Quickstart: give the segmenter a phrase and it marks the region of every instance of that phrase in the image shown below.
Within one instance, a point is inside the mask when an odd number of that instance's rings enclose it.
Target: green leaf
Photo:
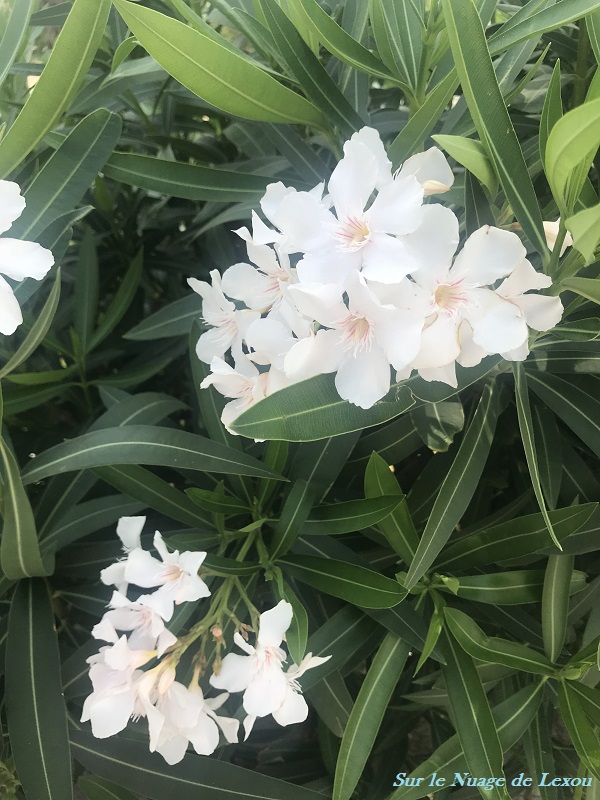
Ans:
[[[336,767],[333,795],[333,800],[350,800],[360,778],[373,747],[386,710],[409,654],[409,646],[395,635],[388,633],[378,650],[365,677],[353,706],[342,740]]]
[[[367,411],[341,399],[335,387],[333,375],[320,375],[277,392],[257,403],[238,417],[231,426],[237,433],[251,438],[276,439],[301,442],[321,439],[363,429],[391,419],[409,409],[415,403],[407,386],[392,387],[388,395]]]
[[[190,200],[208,200],[220,202],[238,202],[242,200],[257,201],[264,192],[267,185],[273,181],[273,177],[224,168],[201,166],[163,159],[151,156],[137,154],[115,153],[108,160],[103,170],[106,176],[122,183],[140,188]]]
[[[513,362],[512,367],[515,383],[515,401],[517,409],[519,428],[534,492],[543,517],[546,523],[551,538],[558,548],[563,549],[554,532],[548,512],[540,479],[540,474],[538,466],[538,459],[534,437],[533,423],[529,401],[529,394],[525,370],[520,362]]]
[[[544,771],[553,776],[557,774],[553,754],[553,745],[551,736],[552,726],[551,713],[548,704],[543,704],[525,734],[523,744],[526,757],[528,770],[530,775],[542,775]],[[542,800],[558,800],[556,787],[538,787]]]
[[[71,737],[73,756],[84,766],[96,775],[108,778],[123,787],[152,800],[199,800],[239,800],[241,794],[249,800],[279,800],[284,797],[288,800],[322,800],[322,795],[305,788],[258,773],[215,758],[188,753],[181,763],[169,766],[158,753],[149,753],[147,743],[131,740],[122,735],[100,740],[81,730],[72,730]]]
[[[123,317],[133,300],[143,273],[143,253],[141,249],[133,259],[122,281],[104,314],[98,326],[91,337],[89,344],[90,351],[96,348],[105,338],[111,334],[115,327]]]
[[[303,535],[336,535],[361,530],[380,523],[393,512],[404,499],[404,495],[383,496],[354,500],[316,507],[312,511],[303,528]]]
[[[570,590],[573,576],[574,556],[566,555],[551,555],[548,560],[544,581],[542,601],[542,623],[545,651],[549,659],[555,662],[561,654],[565,640],[567,627],[567,618],[569,607]]]
[[[456,67],[467,103],[482,142],[487,149],[508,201],[523,230],[537,251],[544,256],[548,253],[537,197],[527,169],[520,145],[500,91],[488,49],[480,16],[472,0],[443,0],[444,14]]]
[[[21,48],[21,43],[27,31],[31,14],[35,4],[35,0],[14,0],[0,44],[0,86],[4,83],[10,69],[18,55]]]
[[[412,787],[401,787],[394,792],[388,800],[418,800],[440,790],[443,787],[433,787],[429,786],[431,776],[435,771],[440,778],[445,778],[446,787],[451,784],[456,773],[462,774],[468,767],[458,735],[453,735],[437,748],[431,757],[423,762],[410,776],[414,782]],[[500,742],[504,751],[509,751],[528,729],[538,710],[542,697],[543,682],[536,684],[532,683],[515,693],[492,709],[492,716],[496,725]],[[422,778],[419,786],[414,785],[417,778]]]
[[[2,570],[7,578],[12,579],[50,575],[54,569],[53,559],[43,559],[40,553],[37,531],[31,506],[22,482],[17,462],[4,439],[0,439],[0,456],[2,460],[4,472],[3,505],[4,526],[0,546],[0,558]]]
[[[565,280],[561,283],[561,287],[566,290],[571,290],[590,300],[600,305],[600,280],[597,278],[582,278],[576,277]]]
[[[556,677],[557,669],[550,660],[525,645],[502,638],[488,637],[480,627],[466,614],[455,609],[446,608],[444,613],[446,621],[452,634],[461,646],[471,657],[480,661],[498,664],[521,671],[551,677]]]
[[[101,778],[89,775],[79,778],[77,785],[85,794],[87,800],[136,800],[134,796],[127,790]]]
[[[415,428],[428,448],[434,452],[446,452],[453,441],[454,436],[464,428],[464,415],[462,404],[459,400],[451,400],[438,403],[425,403],[418,406],[410,412]]]
[[[118,428],[108,428],[87,433],[53,447],[38,455],[23,471],[24,483],[30,484],[49,476],[71,471],[123,464],[146,464],[229,474],[244,474],[284,480],[252,457],[221,444],[183,430],[143,425],[126,425]]]
[[[86,117],[77,124],[35,177],[24,194],[27,204],[25,211],[11,228],[11,236],[30,239],[35,239],[53,222],[78,204],[114,148],[120,136],[122,124],[119,116],[105,109],[99,109]]]
[[[542,163],[545,163],[546,150],[548,138],[553,127],[563,117],[563,110],[561,94],[561,85],[560,60],[557,60],[548,86],[540,121],[539,146]]]
[[[288,555],[277,561],[285,570],[302,582],[333,596],[338,597],[350,603],[367,608],[386,609],[396,605],[405,598],[406,592],[397,582],[364,567],[353,564],[315,556],[295,555]]]
[[[123,338],[134,341],[151,341],[164,338],[186,335],[191,331],[193,322],[201,316],[201,303],[197,294],[193,293],[180,299],[170,303],[144,319],[125,334]]]
[[[446,543],[470,502],[486,463],[492,443],[499,411],[496,391],[493,385],[486,385],[472,421],[463,438],[459,449],[437,495],[435,502],[408,573],[405,584],[407,589],[412,588],[427,571]]]
[[[412,116],[388,148],[388,156],[395,168],[407,158],[422,149],[423,142],[435,127],[442,113],[451,100],[457,88],[458,80],[456,70],[452,69],[427,95],[424,102]]]
[[[547,373],[531,371],[528,375],[528,381],[531,388],[582,440],[600,459],[600,403],[574,383]]]
[[[548,137],[545,156],[545,171],[555,199],[563,214],[572,213],[595,153],[600,143],[600,99],[594,99],[570,111],[557,121]],[[583,161],[586,168],[581,172],[579,180],[573,180],[572,177]]]
[[[308,637],[308,616],[304,606],[296,594],[288,583],[283,581],[283,595],[281,599],[284,599],[292,605],[293,613],[292,622],[286,634],[286,642],[291,656],[295,664],[300,664],[305,654]]]
[[[500,524],[466,536],[451,544],[434,563],[435,571],[459,570],[491,564],[506,559],[508,554],[513,558],[522,558],[538,551],[548,545],[547,529],[542,515],[539,513],[526,516]],[[548,512],[558,539],[562,542],[584,525],[596,508],[596,504],[589,503]]]
[[[20,113],[0,144],[0,178],[12,172],[53,126],[72,101],[90,66],[104,34],[111,4],[109,0],[75,0],[71,11],[51,50],[49,58],[39,78]]]
[[[468,600],[496,605],[514,605],[541,602],[544,582],[544,572],[540,570],[511,570],[513,571],[463,577],[458,579],[459,585],[455,594]],[[571,593],[576,593],[585,587],[585,573],[579,572],[574,572],[567,590]]]
[[[321,42],[327,50],[342,61],[368,74],[383,78],[391,77],[390,73],[379,59],[369,50],[361,44],[342,28],[319,4],[316,0],[298,0],[305,13],[305,17],[315,36]]]
[[[465,653],[452,636],[446,636],[444,653],[447,663],[442,669],[457,733],[469,771],[472,775],[483,778],[503,779],[503,753],[495,723],[481,681],[471,657]],[[505,786],[493,785],[485,795],[500,800],[508,800],[509,796]]]
[[[435,135],[431,138],[460,164],[473,174],[493,195],[497,188],[497,178],[484,146],[477,140],[460,136],[448,135]]]
[[[85,232],[80,249],[75,278],[75,289],[74,327],[81,349],[85,353],[94,328],[98,307],[98,289],[99,279],[97,250],[93,232],[88,228]]]
[[[195,488],[185,489],[185,494],[192,500],[195,505],[211,513],[228,515],[237,514],[250,514],[250,507],[244,502],[235,497],[229,496],[212,491]]]
[[[72,3],[67,0],[56,5],[45,7],[31,15],[30,26],[56,26],[61,25],[65,22],[72,7]]]
[[[496,226],[496,220],[488,199],[479,182],[468,170],[465,175],[465,232],[468,237],[477,230],[485,225]]]
[[[409,0],[369,0],[369,15],[379,54],[388,68],[413,90],[416,90],[418,84],[422,45],[422,31],[423,21],[414,3]]]
[[[19,779],[26,796],[38,800],[70,800],[72,796],[71,761],[67,727],[66,710],[62,690],[58,644],[51,601],[45,582],[41,579],[20,580],[13,597],[10,611],[6,663],[6,707],[11,748]]]
[[[174,19],[154,11],[123,0],[115,0],[115,6],[142,46],[171,75],[193,93],[225,112],[249,119],[271,122],[290,122],[323,128],[325,122],[320,112],[307,100],[279,83],[260,68],[213,39]]]
[[[572,216],[568,217],[565,221],[566,228],[572,235],[574,248],[580,252],[584,257],[586,264],[590,263],[594,258],[594,254],[600,242],[600,203],[590,208],[585,209]],[[581,281],[586,279],[574,278],[573,281]],[[600,300],[600,291],[595,294]]]
[[[281,517],[276,524],[269,548],[270,559],[275,560],[288,551],[300,533],[314,503],[315,498],[314,489],[307,481],[297,480],[293,484],[287,496],[281,513]]]
[[[597,63],[600,63],[600,11],[596,11],[591,13],[586,17],[585,22],[589,38]]]
[[[599,0],[568,0],[567,4],[564,1],[522,19],[515,23],[510,20],[506,23],[491,37],[489,42],[490,52],[495,55],[520,42],[551,30],[562,27],[600,8]]]
[[[419,543],[418,535],[409,513],[407,503],[395,477],[385,460],[378,453],[373,452],[369,460],[365,473],[364,485],[365,497],[372,498],[397,495],[402,501],[390,514],[379,521],[378,526],[392,548],[407,563],[411,562]]]
[[[564,723],[571,738],[574,747],[581,760],[596,779],[600,781],[600,743],[594,729],[588,720],[583,710],[579,697],[568,682],[562,680],[558,685],[558,695],[560,712]]]
[[[306,94],[327,119],[346,135],[350,135],[363,126],[363,121],[340,91],[323,66],[302,38],[289,18],[275,0],[258,0],[281,57]]]
[[[542,488],[548,507],[552,509],[556,508],[560,491],[563,471],[562,444],[562,439],[554,413],[540,404],[536,404],[532,409],[534,435],[537,447],[539,476]]]
[[[44,340],[56,313],[60,296],[61,284],[60,266],[57,271],[53,287],[44,305],[22,343],[17,350],[0,369],[0,378],[6,377],[28,358]]]

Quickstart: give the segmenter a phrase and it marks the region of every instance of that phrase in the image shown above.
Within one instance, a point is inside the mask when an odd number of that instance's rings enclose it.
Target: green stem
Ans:
[[[588,66],[590,47],[590,42],[585,19],[579,20],[579,34],[578,41],[577,58],[575,70],[575,77],[573,95],[573,106],[576,107],[582,104],[585,98],[587,83]]]

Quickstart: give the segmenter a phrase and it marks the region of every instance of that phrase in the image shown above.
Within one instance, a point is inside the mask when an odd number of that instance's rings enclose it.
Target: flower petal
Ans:
[[[12,288],[4,278],[0,274],[0,333],[4,335],[12,335],[23,320],[19,303],[14,293]]]
[[[438,204],[433,204],[422,207],[422,223],[415,231],[403,239],[406,247],[415,261],[419,266],[413,277],[418,284],[426,288],[431,288],[437,278],[443,281],[448,274],[454,254],[459,242],[459,226],[457,217],[450,209]]]
[[[422,222],[422,212],[423,190],[418,181],[412,176],[398,177],[394,181],[383,186],[367,212],[370,229],[379,232],[384,232],[396,235],[405,235],[414,232]]]
[[[552,281],[550,277],[536,270],[528,260],[526,259],[519,263],[510,275],[500,284],[496,290],[502,297],[509,298],[514,298],[530,290],[536,290],[548,287],[552,285]]]
[[[525,294],[518,298],[518,304],[524,313],[526,317],[527,324],[536,331],[546,331],[556,326],[561,320],[564,310],[562,303],[559,297],[546,296],[537,294]]]
[[[386,284],[393,284],[398,283],[410,273],[418,269],[419,263],[402,240],[383,233],[376,233],[363,250],[363,263],[362,274],[365,278]]]
[[[370,351],[360,352],[356,356],[350,355],[344,360],[338,369],[335,380],[336,389],[342,398],[364,409],[370,408],[379,400],[386,395],[390,387],[390,363],[379,346],[373,346]]]
[[[460,351],[460,346],[458,336],[458,321],[452,317],[444,314],[439,314],[434,322],[423,329],[419,351],[412,365],[419,370],[442,367],[454,362]]]
[[[528,340],[528,331],[525,316],[518,306],[511,302],[503,299],[496,293],[488,289],[478,289],[473,291],[477,296],[479,306],[465,315],[470,323],[473,330],[473,341],[491,354],[509,351],[521,346]]]
[[[426,196],[447,191],[454,184],[454,175],[445,157],[440,149],[434,146],[424,152],[413,155],[403,163],[399,176],[414,175],[423,187]]]
[[[328,182],[328,190],[336,210],[338,219],[342,221],[349,217],[356,217],[360,216],[375,188],[378,176],[379,168],[376,157],[370,148],[357,139],[351,139],[344,144],[344,156],[335,167]]]
[[[146,516],[124,516],[119,519],[117,525],[116,532],[123,544],[123,548],[127,552],[137,548],[141,548],[141,533],[146,521]]]
[[[247,714],[259,717],[267,716],[280,707],[285,698],[288,687],[288,683],[279,663],[275,663],[268,666],[265,664],[260,671],[256,673],[243,695],[243,706]]]
[[[284,726],[304,722],[308,715],[308,707],[306,702],[301,693],[296,692],[291,688],[289,688],[283,703],[279,708],[272,712],[272,716],[279,725]]]
[[[468,283],[483,286],[494,283],[497,279],[502,278],[510,274],[526,257],[526,250],[519,238],[515,233],[486,225],[474,232],[466,241],[452,269],[453,280],[464,275]]]
[[[286,355],[284,361],[284,369],[287,376],[294,382],[305,380],[319,374],[334,372],[338,369],[344,354],[340,344],[339,332],[335,330],[319,330],[316,335],[311,335],[297,342]]]
[[[210,684],[217,689],[223,689],[230,692],[237,692],[244,691],[248,686],[253,676],[253,656],[241,656],[234,653],[228,653],[223,660],[218,674],[212,674],[209,679]]]
[[[274,608],[264,612],[260,615],[259,626],[259,631],[257,637],[257,642],[264,647],[278,647],[281,643],[287,630],[291,624],[293,613],[291,604],[285,600],[281,600]]]
[[[27,205],[25,199],[21,194],[19,185],[15,182],[4,180],[0,180],[0,233],[3,233],[9,229],[14,221],[21,215]]]
[[[358,142],[366,146],[371,152],[375,158],[377,166],[377,174],[375,178],[375,188],[378,189],[393,179],[392,172],[392,164],[388,157],[384,146],[378,131],[371,127],[365,126],[357,132],[353,134],[350,141],[354,142]]]

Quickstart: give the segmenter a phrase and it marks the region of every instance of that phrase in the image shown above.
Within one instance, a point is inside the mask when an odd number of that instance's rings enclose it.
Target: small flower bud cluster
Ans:
[[[459,240],[459,220],[451,209],[423,199],[449,190],[455,178],[441,151],[435,147],[408,159],[395,174],[377,130],[365,127],[344,144],[344,154],[327,183],[303,192],[279,183],[269,185],[260,203],[262,218],[252,213],[252,233],[246,227],[236,231],[246,243],[248,262],[233,264],[223,275],[211,271],[212,284],[192,278],[187,282],[203,298],[203,318],[209,329],[200,336],[196,350],[199,359],[210,364],[211,371],[201,386],[213,386],[231,400],[224,408],[222,421],[228,428],[239,414],[271,393],[319,374],[335,372],[335,386],[341,398],[367,409],[388,393],[392,379],[403,381],[416,370],[423,379],[457,386],[455,365],[476,366],[486,355],[499,354],[509,360],[524,360],[528,354],[529,328],[543,332],[555,326],[564,312],[560,299],[537,293],[551,286],[551,278],[535,270],[517,233],[485,225],[470,235],[455,258]],[[547,231],[549,240],[555,223],[547,223]]]
[[[220,664],[218,672],[210,677],[211,686],[227,691],[213,698],[205,698],[198,683],[198,670],[188,688],[176,680],[177,659],[170,656],[180,640],[164,625],[172,619],[175,605],[209,596],[211,592],[197,573],[206,556],[205,552],[169,552],[159,532],[155,533],[153,544],[160,556],[160,561],[141,547],[141,534],[146,517],[121,517],[116,528],[126,556],[101,572],[101,582],[115,587],[108,610],[92,631],[93,637],[109,643],[88,659],[93,690],[84,703],[81,721],[90,721],[93,734],[100,739],[112,736],[124,729],[131,718],[147,718],[150,752],[158,751],[170,765],[182,760],[190,743],[198,754],[210,755],[219,744],[219,729],[229,743],[238,742],[239,721],[215,713],[229,697],[229,692],[243,692],[244,726],[247,738],[257,717],[272,716],[282,726],[306,720],[308,709],[297,680],[305,671],[329,660],[308,654],[298,666],[294,664],[284,673],[285,652],[280,646],[292,619],[292,606],[284,600],[261,616],[254,648],[237,631],[233,640],[247,655],[227,654]],[[154,591],[131,600],[127,596],[129,584]],[[223,631],[219,624],[210,628],[215,645],[223,645]],[[158,659],[157,666],[143,670],[153,659]]]

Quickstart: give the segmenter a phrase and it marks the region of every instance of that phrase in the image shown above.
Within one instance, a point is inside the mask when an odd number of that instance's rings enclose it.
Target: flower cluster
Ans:
[[[38,280],[44,278],[54,263],[53,253],[34,242],[26,241],[0,236],[0,334],[12,335],[23,320],[20,306],[11,286],[3,276],[16,281],[21,281],[29,277]],[[21,215],[26,207],[25,198],[21,195],[19,186],[12,181],[0,180],[0,234],[4,234]]]
[[[476,366],[486,355],[499,354],[512,361],[527,358],[529,329],[548,330],[560,320],[563,309],[559,298],[536,293],[552,284],[550,278],[534,269],[516,232],[485,225],[467,238],[458,255],[459,221],[451,209],[423,199],[449,189],[455,178],[441,151],[434,147],[408,159],[395,174],[376,130],[365,127],[344,144],[344,154],[327,182],[309,191],[298,191],[279,182],[269,185],[260,203],[264,220],[253,211],[251,233],[246,227],[236,231],[246,244],[248,262],[234,264],[222,274],[211,272],[212,284],[192,278],[187,282],[203,299],[203,319],[210,328],[200,336],[196,350],[199,359],[210,364],[211,371],[201,386],[213,386],[231,400],[224,408],[222,420],[227,427],[248,407],[275,391],[318,374],[335,372],[335,385],[341,398],[367,409],[389,392],[392,376],[401,381],[416,370],[423,379],[457,386],[455,365]]]
[[[283,671],[286,654],[280,645],[292,620],[292,606],[285,601],[261,615],[255,648],[251,647],[238,631],[234,636],[235,641],[248,655],[227,654],[222,661],[216,660],[210,683],[216,688],[229,690],[213,698],[205,698],[199,684],[201,665],[195,668],[193,678],[187,687],[176,680],[177,663],[186,647],[164,624],[172,619],[175,605],[209,596],[211,592],[197,573],[206,556],[205,552],[169,552],[160,533],[155,533],[153,544],[160,557],[159,561],[140,545],[145,516],[120,518],[117,531],[126,556],[100,572],[102,583],[115,587],[108,610],[92,631],[94,638],[109,643],[88,659],[93,690],[84,703],[81,721],[90,721],[93,734],[100,739],[112,736],[124,729],[131,718],[146,718],[149,731],[149,749],[160,753],[170,765],[182,760],[190,743],[198,754],[211,755],[219,744],[219,728],[229,743],[238,742],[239,721],[215,713],[233,692],[243,692],[244,724],[247,738],[257,717],[272,715],[276,722],[283,726],[306,720],[308,709],[297,680],[305,671],[326,661],[308,654],[301,663]],[[129,599],[127,593],[130,584],[154,592]],[[247,626],[239,626],[246,636]],[[157,664],[144,670],[154,660]]]

